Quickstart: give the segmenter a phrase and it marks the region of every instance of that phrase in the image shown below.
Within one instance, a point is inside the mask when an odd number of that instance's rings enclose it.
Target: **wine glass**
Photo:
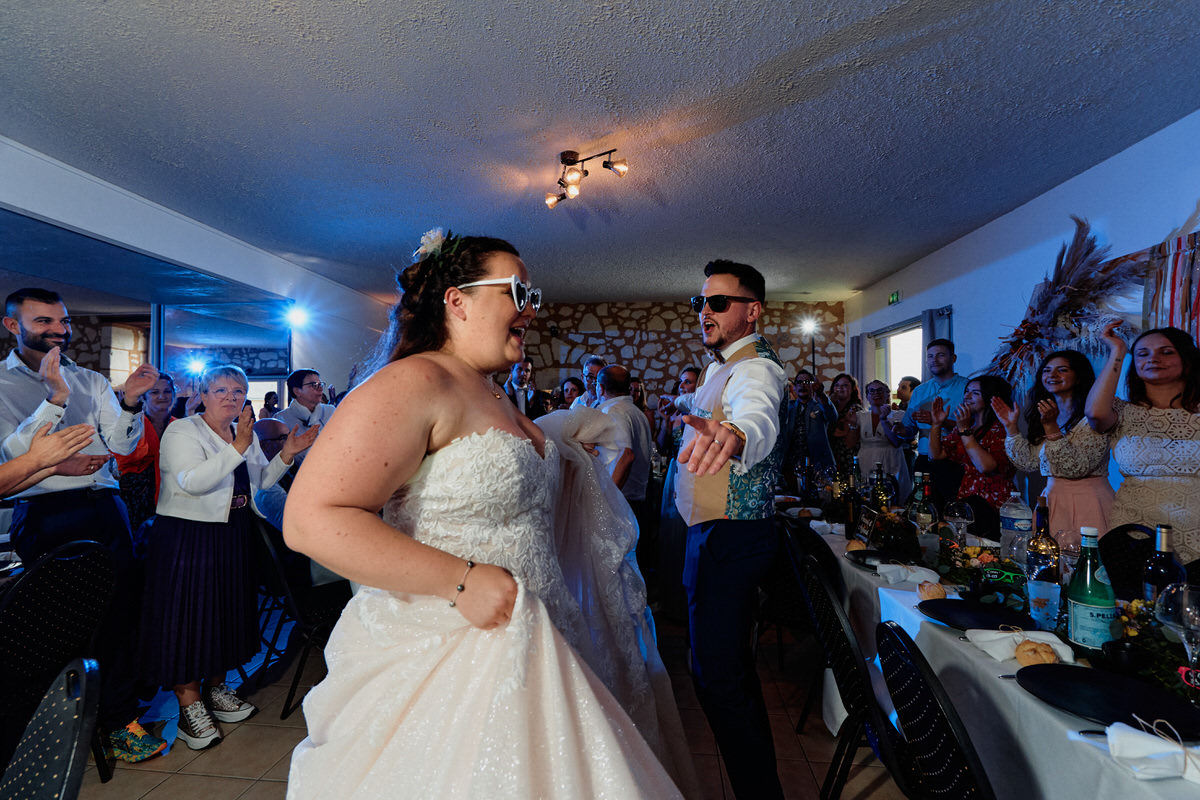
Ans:
[[[954,529],[955,539],[960,547],[966,546],[966,535],[968,527],[974,522],[974,514],[970,505],[962,501],[953,501],[944,507],[944,521]]]
[[[1200,668],[1200,585],[1177,583],[1168,586],[1161,592],[1155,604],[1155,616],[1165,626],[1176,634],[1183,642],[1187,656],[1189,668],[1193,670]]]

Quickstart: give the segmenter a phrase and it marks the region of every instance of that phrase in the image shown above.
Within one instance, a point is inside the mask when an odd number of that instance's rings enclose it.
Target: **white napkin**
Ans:
[[[968,640],[989,655],[999,661],[1003,661],[1015,658],[1015,652],[1018,645],[1026,639],[1049,644],[1053,649],[1062,663],[1074,663],[1075,659],[1072,650],[1053,633],[1048,631],[1007,631],[976,629],[966,630]]]
[[[1116,761],[1131,770],[1137,779],[1146,780],[1173,777],[1181,777],[1200,784],[1200,747],[1195,746],[1187,749],[1187,756],[1179,743],[1143,731],[1122,723],[1115,723],[1106,729],[1109,752]]]
[[[880,564],[876,570],[877,574],[884,578],[890,584],[894,584],[909,581],[916,583],[929,581],[937,584],[940,580],[939,574],[928,568],[895,564]]]
[[[810,521],[809,525],[810,529],[820,535],[826,535],[832,532],[832,526],[827,522],[815,519]]]

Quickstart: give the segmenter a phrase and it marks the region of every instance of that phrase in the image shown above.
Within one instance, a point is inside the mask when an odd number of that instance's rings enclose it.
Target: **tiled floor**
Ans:
[[[197,753],[179,743],[168,754],[136,765],[118,763],[113,780],[101,785],[94,767],[88,766],[80,800],[136,799],[159,800],[283,800],[291,750],[305,735],[302,710],[294,712],[288,720],[279,721],[279,712],[291,674],[290,670],[281,680],[249,698],[262,710],[247,722],[222,726],[227,738],[217,747]],[[788,800],[816,798],[835,745],[817,715],[810,719],[803,734],[795,735],[794,726],[802,708],[814,654],[810,642],[798,644],[785,635],[785,666],[780,671],[773,634],[763,636],[759,657],[759,671],[774,732],[780,775]],[[732,800],[733,796],[711,732],[697,702],[686,667],[686,645],[681,627],[659,622],[660,649],[674,683],[675,692],[701,781],[708,789],[708,800]],[[884,768],[868,753],[860,756],[842,796],[846,800],[900,800],[902,796]],[[314,657],[301,681],[310,686],[322,677],[323,663]]]

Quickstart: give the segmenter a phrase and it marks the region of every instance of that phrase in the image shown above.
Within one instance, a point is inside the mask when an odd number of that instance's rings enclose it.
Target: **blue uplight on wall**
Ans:
[[[309,320],[309,313],[305,309],[298,306],[293,306],[286,312],[286,319],[289,326],[295,329],[302,328],[308,324]]]
[[[198,376],[204,372],[207,364],[204,360],[198,359],[193,359],[188,362],[187,369],[190,374]]]

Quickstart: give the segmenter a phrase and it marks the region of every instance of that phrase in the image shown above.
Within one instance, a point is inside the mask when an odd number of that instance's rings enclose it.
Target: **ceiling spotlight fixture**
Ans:
[[[616,159],[614,160],[605,160],[602,164],[603,168],[608,169],[615,173],[619,177],[625,177],[629,170],[628,160],[624,159]]]
[[[561,201],[578,197],[582,180],[590,174],[584,167],[585,162],[598,158],[604,158],[602,166],[622,178],[630,171],[627,159],[615,159],[611,158],[616,148],[581,158],[577,151],[562,151],[559,158],[563,168],[557,184],[559,191],[546,193],[545,201],[548,208],[553,208]]]

